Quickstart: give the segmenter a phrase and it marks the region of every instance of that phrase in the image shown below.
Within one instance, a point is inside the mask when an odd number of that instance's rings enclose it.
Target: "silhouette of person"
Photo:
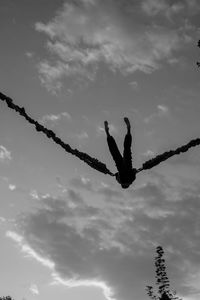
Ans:
[[[116,165],[118,171],[115,175],[116,179],[121,185],[124,189],[128,188],[136,178],[137,169],[133,168],[132,167],[132,160],[131,147],[132,141],[131,130],[131,126],[128,118],[126,117],[125,116],[124,121],[126,123],[127,129],[127,133],[124,140],[124,145],[123,158],[114,139],[110,134],[109,131],[108,122],[106,121],[104,122],[105,130],[107,137],[107,141],[110,152]]]
[[[127,126],[127,133],[125,137],[124,144],[124,149],[123,158],[121,155],[114,139],[109,133],[108,121],[104,122],[108,145],[112,156],[118,169],[118,173],[113,173],[107,168],[106,164],[91,156],[77,149],[73,149],[70,145],[62,141],[53,131],[48,129],[36,121],[27,114],[24,108],[14,104],[12,99],[0,92],[0,101],[5,101],[8,107],[14,110],[26,119],[29,123],[34,125],[37,131],[42,132],[49,138],[51,138],[54,142],[62,147],[66,152],[71,154],[77,157],[88,165],[92,168],[104,174],[108,174],[111,176],[115,176],[117,181],[121,184],[122,188],[128,188],[131,183],[136,179],[136,174],[144,170],[147,170],[152,168],[172,157],[188,151],[191,148],[200,145],[200,138],[193,139],[186,144],[179,147],[174,150],[166,151],[143,163],[139,169],[132,168],[131,147],[132,139],[130,129],[130,123],[127,117],[123,118]]]

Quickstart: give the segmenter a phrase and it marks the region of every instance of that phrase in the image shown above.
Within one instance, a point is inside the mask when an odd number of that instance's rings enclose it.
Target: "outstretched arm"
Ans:
[[[160,155],[158,155],[155,157],[144,163],[143,163],[142,167],[137,170],[137,173],[142,171],[143,170],[150,169],[164,161],[171,157],[175,155],[177,155],[181,153],[187,152],[190,148],[200,145],[200,138],[197,138],[190,141],[190,142],[174,150],[167,151]]]
[[[105,174],[110,174],[108,175],[114,176],[114,175],[111,171],[107,169],[106,165],[95,158],[92,157],[87,154],[76,149],[71,148],[70,145],[69,145],[65,143],[58,137],[56,135],[53,131],[48,129],[33,119],[26,113],[24,108],[17,105],[13,103],[13,100],[2,93],[0,93],[0,100],[5,101],[8,107],[14,110],[24,117],[28,122],[34,125],[37,131],[42,131],[48,138],[52,138],[53,141],[57,144],[61,146],[65,151],[74,155],[86,163],[91,167]]]

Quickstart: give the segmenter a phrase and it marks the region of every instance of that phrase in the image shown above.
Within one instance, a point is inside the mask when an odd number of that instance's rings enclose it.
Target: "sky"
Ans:
[[[56,298],[64,298],[70,300],[148,300],[145,289],[146,285],[154,285],[155,279],[154,260],[157,246],[161,245],[164,249],[168,275],[172,287],[183,300],[197,300],[200,296],[200,156],[198,147],[178,156],[174,157],[150,170],[139,173],[135,182],[124,191],[112,176],[101,174],[61,148],[36,130],[1,101],[0,106],[0,234],[1,241],[0,254],[0,296],[10,295],[17,300],[52,300]],[[200,3],[196,0],[20,0],[0,0],[0,72],[1,92],[9,96],[20,106],[24,106],[27,113],[50,129],[71,146],[87,153],[105,163],[112,172],[117,171],[109,151],[104,130],[104,121],[108,120],[111,133],[122,151],[126,127],[123,119],[126,115],[130,120],[133,138],[132,149],[134,167],[140,167],[143,162],[160,153],[177,147],[199,136],[200,114],[200,71],[196,64],[200,56],[200,52],[197,43],[200,37],[199,26]]]

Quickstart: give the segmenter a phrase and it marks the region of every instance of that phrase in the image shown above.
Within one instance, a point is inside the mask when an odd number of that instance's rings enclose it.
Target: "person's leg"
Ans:
[[[128,119],[128,118],[125,117],[124,120],[127,126],[127,133],[124,140],[124,146],[123,159],[125,164],[128,168],[132,168],[132,161],[131,146],[132,142],[131,129],[130,123]]]
[[[126,123],[127,129],[127,133],[131,134],[131,127],[129,119],[126,117],[124,117],[124,122]]]
[[[107,135],[107,141],[109,149],[118,170],[119,172],[122,168],[123,164],[123,160],[122,156],[114,139],[110,134],[109,131],[108,123],[106,120],[104,123],[106,135]]]

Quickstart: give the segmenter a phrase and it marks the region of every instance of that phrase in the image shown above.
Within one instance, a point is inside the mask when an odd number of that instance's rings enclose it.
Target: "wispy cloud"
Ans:
[[[11,152],[6,149],[7,148],[1,145],[0,146],[0,162],[7,162],[11,160],[12,159]]]
[[[177,1],[178,2],[174,1],[174,3],[170,4],[170,1],[166,0],[144,0],[142,3],[142,7],[143,9],[148,15],[153,16],[157,15],[158,14],[162,14],[169,18],[170,17],[179,13],[186,8],[186,2],[185,4],[183,0],[182,3]]]
[[[62,64],[50,65],[51,64],[47,61],[41,61],[38,65],[39,78],[40,78],[41,83],[45,86],[48,91],[56,95],[59,90],[60,90],[62,86],[61,79],[64,74],[64,71],[62,66],[60,65]]]
[[[149,122],[156,118],[165,117],[163,116],[168,116],[170,112],[169,108],[165,105],[160,105],[162,104],[158,105],[157,106],[157,111],[153,113],[149,116],[144,119],[145,124],[146,123],[150,123]]]
[[[183,35],[178,26],[156,24],[156,19],[154,27],[148,20],[148,15],[154,15],[169,8],[172,11],[177,13],[182,10],[182,5],[178,2],[171,7],[166,1],[147,0],[142,2],[139,6],[133,1],[128,4],[126,0],[120,1],[85,1],[81,0],[79,3],[71,1],[65,1],[63,8],[58,11],[54,19],[45,24],[40,22],[36,23],[35,27],[37,31],[44,33],[47,37],[46,45],[50,58],[40,62],[38,66],[41,81],[50,91],[59,90],[62,86],[62,79],[66,77],[72,77],[75,79],[85,79],[90,81],[94,80],[100,64],[104,64],[112,71],[118,71],[125,76],[138,70],[142,72],[149,73],[160,68],[163,60],[170,60],[174,59],[174,51],[180,49],[184,43]],[[143,22],[139,22],[140,18],[144,18]]]
[[[25,54],[28,58],[32,58],[34,55],[34,53],[32,52],[26,52]]]
[[[28,190],[27,187],[20,186],[12,183],[9,183],[8,185],[8,189],[11,191],[23,194],[27,194]]]
[[[33,199],[38,200],[40,199],[40,197],[37,191],[35,190],[31,190],[29,194]]]
[[[69,287],[80,287],[78,286],[94,287],[101,288],[106,299],[111,300],[115,300],[115,298],[113,296],[114,293],[113,292],[111,288],[103,282],[99,280],[72,280],[74,279],[69,280],[65,280],[58,275],[57,273],[54,273],[52,274],[53,280],[51,284],[52,285],[63,285]]]
[[[82,176],[80,177],[75,177],[70,180],[70,184],[74,187],[78,189],[84,189],[89,191],[93,191],[93,188],[91,180],[88,178]]]
[[[137,81],[133,81],[128,84],[133,88],[131,89],[135,89],[134,90],[138,89],[139,84],[138,83]]]
[[[0,216],[0,224],[5,223],[6,222],[6,218]]]
[[[8,188],[10,188],[8,189],[12,191],[16,190],[17,186],[13,184],[9,184]]]
[[[167,106],[163,105],[158,105],[157,107],[159,111],[165,114],[167,114],[169,112],[169,108]]]
[[[80,140],[87,139],[89,138],[88,133],[86,131],[82,131],[81,133],[73,135],[76,137]]]
[[[36,284],[31,284],[30,289],[31,293],[35,295],[39,295],[39,290]]]
[[[120,192],[106,186],[95,189],[87,179],[74,182],[76,186],[85,187],[91,194],[88,199],[70,187],[65,198],[41,197],[40,206],[34,212],[28,213],[22,219],[18,219],[18,230],[22,230],[23,238],[19,233],[10,232],[6,235],[18,243],[23,251],[52,269],[53,283],[71,286],[85,285],[101,287],[107,299],[116,299],[133,300],[133,294],[135,298],[145,298],[144,286],[152,279],[150,262],[152,266],[152,253],[155,249],[155,245],[161,244],[165,249],[169,249],[170,256],[168,260],[168,267],[173,275],[171,279],[181,296],[189,297],[194,300],[193,292],[199,292],[199,284],[191,280],[186,284],[186,280],[199,272],[199,240],[200,235],[199,226],[199,190],[198,183],[192,188],[183,184],[175,185],[176,179],[170,181],[165,177],[153,174],[155,178],[125,193]],[[98,200],[100,195],[106,195],[105,199]],[[111,292],[106,295],[106,290]]]
[[[68,112],[62,112],[59,114],[48,114],[43,116],[39,121],[40,123],[44,125],[45,124],[50,123],[51,125],[55,125],[58,121],[62,119],[71,120],[72,117],[71,116]]]
[[[142,8],[145,13],[150,16],[154,17],[159,14],[164,16],[168,18],[169,19],[176,17],[180,14],[185,13],[189,14],[192,13],[198,13],[200,6],[198,2],[199,1],[194,0],[190,1],[191,0],[174,1],[172,2],[168,0],[143,0],[142,3]]]
[[[44,258],[33,250],[25,241],[23,237],[17,233],[13,231],[7,231],[6,233],[6,237],[10,238],[18,244],[20,250],[24,253],[26,257],[30,257],[35,259],[38,261],[43,265],[51,269],[55,268],[54,267],[54,263],[48,259],[46,258]]]
[[[146,157],[152,157],[156,155],[155,152],[149,149],[147,151],[142,154]]]

